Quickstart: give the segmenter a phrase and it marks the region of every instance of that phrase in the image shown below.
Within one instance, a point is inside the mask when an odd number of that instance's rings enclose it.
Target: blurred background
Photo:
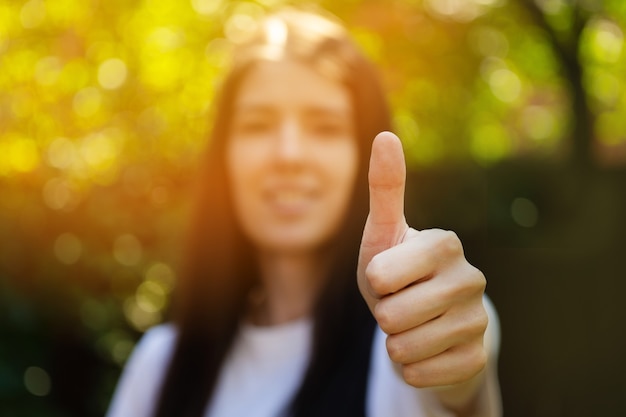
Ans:
[[[309,3],[327,9],[342,19],[379,68],[394,109],[396,129],[403,140],[409,164],[407,215],[412,226],[454,228],[464,241],[468,259],[486,273],[489,293],[500,314],[502,333],[500,372],[506,416],[626,416],[625,262],[626,254],[626,2],[619,0],[322,0]],[[235,1],[218,0],[3,0],[0,4],[0,414],[4,417],[102,417],[122,367],[137,340],[147,328],[166,319],[168,296],[175,285],[178,250],[188,208],[189,180],[210,124],[212,100],[229,55],[227,40],[240,38],[269,7],[298,3],[279,0]]]

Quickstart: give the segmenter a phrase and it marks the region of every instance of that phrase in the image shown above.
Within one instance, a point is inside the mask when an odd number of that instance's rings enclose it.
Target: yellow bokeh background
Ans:
[[[56,417],[103,415],[119,372],[142,332],[167,318],[170,294],[174,291],[181,238],[184,231],[195,164],[210,129],[213,100],[229,61],[230,41],[242,38],[269,9],[285,5],[327,9],[344,21],[352,35],[378,67],[393,110],[394,127],[403,141],[410,171],[431,179],[419,184],[448,204],[427,219],[454,218],[471,235],[485,216],[463,192],[487,187],[471,182],[492,169],[533,161],[545,168],[579,163],[575,148],[581,149],[586,163],[600,171],[623,170],[626,160],[626,3],[620,0],[593,2],[502,0],[353,0],[349,1],[225,0],[0,0],[0,415],[5,403],[15,415]],[[522,246],[537,236],[544,238],[545,213],[560,218],[541,205],[541,197],[570,193],[571,185],[537,195],[526,195],[527,185],[512,174],[501,176],[523,190],[517,194],[494,191],[503,203],[488,214],[502,240]],[[604,198],[610,213],[588,235],[601,241],[614,227],[616,197],[604,183],[594,194]],[[572,191],[576,197],[554,206],[567,212],[587,201]],[[462,174],[440,183],[444,170]],[[589,134],[581,134],[580,120],[588,122]],[[62,388],[80,391],[72,401]],[[422,215],[427,210],[416,204],[413,212]]]

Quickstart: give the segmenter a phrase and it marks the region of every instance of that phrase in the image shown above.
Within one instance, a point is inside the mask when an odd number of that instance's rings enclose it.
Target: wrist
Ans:
[[[428,390],[437,400],[443,408],[450,411],[457,417],[466,417],[477,415],[477,412],[482,409],[481,404],[485,389],[485,372],[484,370],[469,380],[459,384],[436,387],[429,388]]]

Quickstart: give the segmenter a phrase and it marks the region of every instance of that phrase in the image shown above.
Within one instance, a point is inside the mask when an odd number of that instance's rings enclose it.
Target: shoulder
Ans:
[[[177,336],[177,328],[171,324],[164,324],[153,327],[144,334],[134,349],[125,366],[111,402],[107,417],[118,417],[130,415],[138,417],[149,416],[156,401],[160,387],[171,358]]]
[[[132,372],[136,370],[140,370],[144,376],[157,376],[152,374],[159,372],[168,364],[174,347],[177,336],[177,331],[175,326],[171,324],[164,324],[153,327],[143,335],[134,349],[125,367],[125,373]]]
[[[166,355],[171,352],[175,343],[178,334],[176,326],[170,323],[154,326],[144,334],[138,343],[131,358],[132,361],[133,356],[161,356]]]

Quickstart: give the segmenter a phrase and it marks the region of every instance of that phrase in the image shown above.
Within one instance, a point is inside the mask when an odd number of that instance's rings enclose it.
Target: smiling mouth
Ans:
[[[311,207],[315,200],[315,193],[309,190],[295,189],[276,189],[267,192],[266,199],[272,211],[281,216],[293,217],[305,214]]]

